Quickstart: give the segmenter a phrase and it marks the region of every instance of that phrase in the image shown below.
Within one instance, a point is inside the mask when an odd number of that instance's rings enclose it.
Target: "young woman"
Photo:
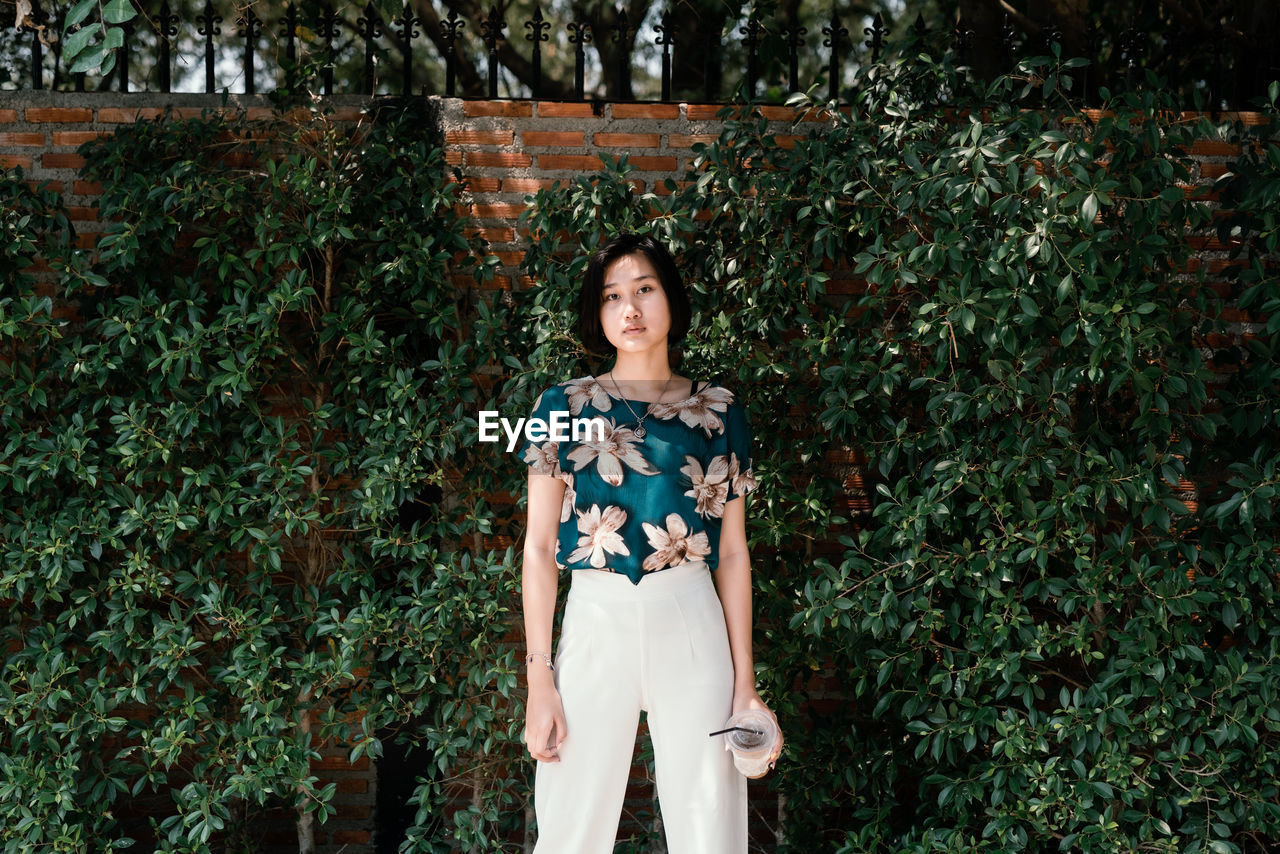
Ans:
[[[538,829],[537,854],[607,854],[613,850],[641,710],[645,710],[655,752],[656,784],[669,854],[744,854],[747,849],[747,787],[718,734],[731,714],[750,709],[768,710],[755,688],[752,650],[751,581],[745,529],[745,494],[754,488],[748,427],[743,409],[728,389],[678,376],[672,369],[668,351],[687,333],[691,311],[683,283],[669,252],[651,237],[626,233],[591,255],[579,300],[579,333],[588,349],[617,354],[611,371],[554,385],[541,395],[534,416],[548,421],[554,412],[603,421],[604,440],[526,442],[520,453],[530,466],[527,527],[522,577],[528,687],[525,741],[537,763],[534,798]],[[573,571],[559,643],[551,657],[558,577],[563,566]]]

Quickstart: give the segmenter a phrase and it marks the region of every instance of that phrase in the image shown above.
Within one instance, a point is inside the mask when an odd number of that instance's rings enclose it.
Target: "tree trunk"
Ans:
[[[315,842],[314,811],[303,812],[305,801],[299,801],[298,808],[299,814],[296,823],[296,831],[299,854],[315,854]],[[309,710],[304,710],[298,728],[298,733],[301,740],[310,735],[311,723]],[[300,695],[298,699],[300,704],[307,701],[306,695]],[[302,787],[299,785],[299,793],[302,794]]]

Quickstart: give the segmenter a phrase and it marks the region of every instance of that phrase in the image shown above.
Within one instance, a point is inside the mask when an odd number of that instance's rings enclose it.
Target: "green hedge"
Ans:
[[[465,236],[428,115],[406,108],[353,134],[318,115],[299,126],[206,120],[142,122],[85,151],[112,226],[91,262],[73,250],[55,198],[7,178],[0,311],[4,368],[0,595],[8,614],[0,698],[0,821],[7,851],[102,847],[155,836],[165,851],[247,847],[263,809],[326,816],[333,798],[307,768],[322,737],[376,755],[387,736],[413,743],[421,762],[412,850],[518,850],[532,774],[520,743],[521,709],[509,629],[519,623],[518,556],[485,549],[486,534],[519,535],[518,515],[488,498],[520,489],[523,469],[492,446],[475,445],[479,409],[524,413],[545,383],[597,368],[572,341],[572,304],[586,251],[619,229],[653,228],[679,252],[697,310],[683,369],[735,387],[751,408],[761,486],[749,513],[756,572],[759,684],[788,729],[788,755],[767,785],[785,804],[778,851],[1261,851],[1280,842],[1276,470],[1280,433],[1280,307],[1275,270],[1280,159],[1275,126],[1183,121],[1156,92],[1112,98],[1103,114],[1078,114],[1063,93],[1073,65],[1044,58],[974,94],[946,61],[860,71],[857,104],[788,148],[746,113],[727,115],[719,142],[701,149],[688,186],[636,196],[625,161],[536,197],[524,266],[535,286],[491,303],[457,281],[488,276],[492,261]],[[1230,218],[1187,187],[1195,177],[1193,141],[1240,138],[1247,150],[1219,191]],[[77,308],[83,324],[64,322],[23,270],[37,250],[54,256],[58,299]],[[1187,271],[1194,242],[1217,235],[1233,256],[1223,287]],[[874,510],[858,519],[845,509],[845,457],[862,452]],[[1227,344],[1232,304],[1263,319],[1242,348]],[[109,805],[150,798],[153,829],[114,817]],[[462,790],[473,799],[447,823],[441,816]]]

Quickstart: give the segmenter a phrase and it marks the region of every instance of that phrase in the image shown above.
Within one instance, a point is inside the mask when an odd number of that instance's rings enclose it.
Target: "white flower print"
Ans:
[[[736,455],[731,452],[730,457],[728,476],[735,496],[745,495],[753,490],[758,486],[758,482],[750,468],[739,472],[740,463]]]
[[[563,496],[560,521],[562,523],[567,522],[572,515],[576,501],[576,491],[574,487],[574,474],[562,471],[559,475],[560,478],[566,485]]]
[[[579,515],[577,526],[580,535],[577,548],[568,556],[568,561],[573,564],[586,559],[593,568],[603,568],[606,562],[605,553],[628,556],[630,551],[622,537],[617,531],[625,523],[627,516],[626,511],[621,507],[609,505],[602,512],[598,504],[593,504],[589,510]]]
[[[732,476],[729,458],[724,456],[715,456],[704,473],[700,462],[694,456],[686,455],[686,463],[679,471],[690,479],[693,488],[683,494],[696,500],[696,513],[704,517],[722,517],[729,489],[729,480]]]
[[[559,442],[550,441],[540,445],[532,444],[525,450],[524,459],[536,472],[557,477],[560,473],[559,458]]]
[[[591,376],[570,381],[565,384],[565,389],[571,414],[578,415],[586,404],[590,403],[594,408],[600,411],[608,411],[612,405],[612,400],[602,386]]]
[[[613,486],[620,486],[623,480],[623,464],[640,474],[649,475],[659,474],[644,458],[636,444],[638,440],[631,428],[617,427],[613,419],[608,419],[602,440],[597,442],[580,442],[567,456],[574,463],[574,471],[579,471],[595,460],[598,473],[605,482]]]
[[[649,523],[641,523],[650,545],[656,550],[644,560],[642,567],[643,571],[654,571],[702,559],[710,554],[709,541],[705,530],[690,536],[688,524],[676,513],[671,513],[665,519],[665,529]]]
[[[665,404],[654,404],[649,408],[654,418],[665,420],[678,416],[681,421],[690,427],[702,428],[708,437],[723,430],[723,422],[715,413],[725,413],[733,400],[733,394],[726,389],[716,386],[709,386],[686,400]]]

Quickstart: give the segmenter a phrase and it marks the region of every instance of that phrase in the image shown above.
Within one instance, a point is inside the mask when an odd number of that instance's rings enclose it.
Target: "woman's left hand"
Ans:
[[[763,701],[758,692],[753,686],[743,686],[735,689],[734,693],[732,710],[733,714],[749,710],[762,710],[773,718],[779,734],[777,743],[769,759],[769,767],[771,771],[783,748],[784,738],[776,716]]]

